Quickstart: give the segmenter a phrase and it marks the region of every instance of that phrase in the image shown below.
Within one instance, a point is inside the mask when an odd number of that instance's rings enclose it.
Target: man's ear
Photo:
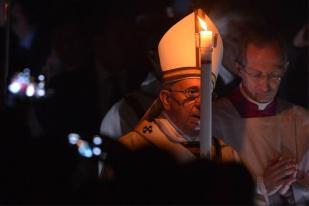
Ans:
[[[160,97],[161,103],[162,101],[162,105],[164,109],[164,110],[169,111],[170,111],[171,105],[171,101],[170,92],[167,90],[163,90],[165,89],[161,90],[159,95]]]

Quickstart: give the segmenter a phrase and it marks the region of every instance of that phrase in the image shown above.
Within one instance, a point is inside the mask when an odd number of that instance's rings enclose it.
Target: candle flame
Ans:
[[[199,17],[198,18],[199,22],[202,29],[206,31],[207,30],[207,26],[206,22]]]

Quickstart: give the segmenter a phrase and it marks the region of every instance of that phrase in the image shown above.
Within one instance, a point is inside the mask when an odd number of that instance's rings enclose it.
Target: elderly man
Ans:
[[[308,163],[309,159],[309,111],[303,108],[278,99],[276,96],[281,80],[286,70],[288,63],[285,48],[277,36],[269,34],[260,29],[256,32],[250,31],[243,40],[240,50],[240,54],[236,62],[236,66],[238,74],[241,79],[241,83],[229,96],[219,99],[214,103],[213,120],[213,134],[218,137],[222,137],[224,141],[236,149],[244,163],[256,178],[257,181],[258,203],[275,204],[283,204],[308,203],[309,191],[308,192],[309,180],[308,175],[309,167]]]
[[[200,113],[200,106],[201,72],[199,64],[197,61],[196,39],[196,13],[193,13],[187,16],[175,25],[164,35],[159,44],[159,53],[161,68],[163,72],[163,87],[159,94],[159,97],[137,125],[134,130],[120,138],[120,142],[127,146],[130,149],[135,150],[143,147],[152,145],[168,152],[180,162],[186,162],[195,159],[199,154]],[[213,139],[212,158],[219,160],[234,160],[238,159],[237,153],[218,139]],[[214,62],[213,63],[214,67],[218,67],[221,63],[223,50],[221,38],[218,31],[211,21],[207,18],[207,24],[218,36],[216,45],[213,49]],[[217,72],[213,71],[214,76]]]

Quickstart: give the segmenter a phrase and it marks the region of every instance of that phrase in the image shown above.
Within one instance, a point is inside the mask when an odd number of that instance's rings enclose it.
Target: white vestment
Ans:
[[[223,138],[226,143],[236,149],[241,159],[257,180],[258,188],[262,194],[262,203],[276,204],[280,204],[281,199],[278,194],[267,196],[263,190],[263,181],[258,181],[263,175],[264,170],[271,160],[281,155],[289,157],[294,157],[298,163],[299,169],[306,177],[292,185],[293,191],[296,203],[308,204],[309,200],[309,180],[308,176],[309,168],[309,111],[301,107],[279,100],[276,101],[276,111],[274,115],[259,117],[242,117],[229,98],[222,98],[214,102],[213,109],[213,135],[219,138]]]

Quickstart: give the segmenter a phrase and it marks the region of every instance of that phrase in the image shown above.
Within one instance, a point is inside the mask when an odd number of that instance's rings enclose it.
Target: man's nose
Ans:
[[[268,92],[270,89],[270,78],[266,75],[264,76],[260,79],[259,85],[260,83],[260,87],[263,92]]]

